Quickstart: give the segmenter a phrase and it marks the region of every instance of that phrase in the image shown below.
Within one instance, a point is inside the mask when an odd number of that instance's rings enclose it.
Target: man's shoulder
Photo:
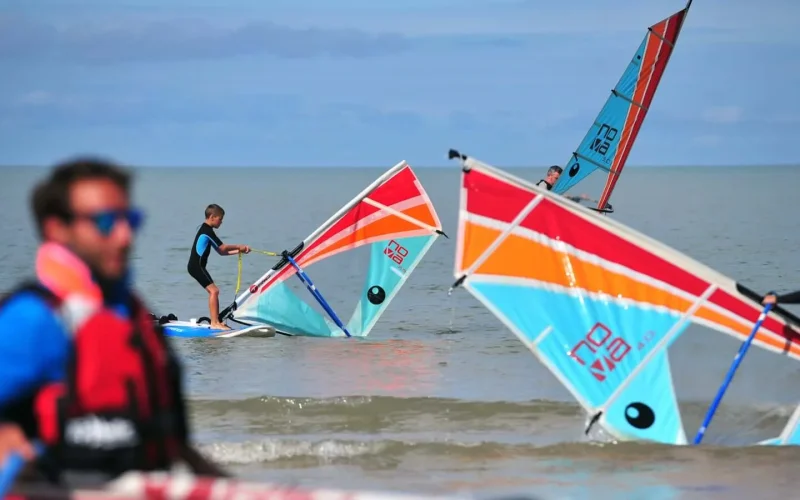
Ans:
[[[0,335],[4,329],[13,328],[39,327],[45,324],[58,325],[56,314],[47,295],[32,289],[21,289],[2,299],[0,310]]]

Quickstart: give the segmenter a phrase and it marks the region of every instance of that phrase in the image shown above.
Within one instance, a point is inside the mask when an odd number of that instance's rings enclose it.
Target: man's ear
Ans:
[[[62,244],[68,243],[68,227],[66,223],[57,217],[52,216],[46,218],[43,223],[43,234],[45,241],[50,241]]]

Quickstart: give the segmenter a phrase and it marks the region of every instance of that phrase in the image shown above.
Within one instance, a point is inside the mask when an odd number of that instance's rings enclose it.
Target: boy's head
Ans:
[[[225,213],[223,208],[216,204],[209,204],[205,210],[205,222],[213,228],[218,228],[221,226]]]

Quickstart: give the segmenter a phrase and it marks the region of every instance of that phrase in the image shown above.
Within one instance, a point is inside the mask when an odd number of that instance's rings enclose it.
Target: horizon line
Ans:
[[[329,169],[390,168],[379,165],[342,165],[336,166],[326,165],[296,165],[292,166],[278,165],[238,165],[234,166],[216,165],[137,165],[114,162],[126,168],[141,169],[265,169]],[[706,165],[679,164],[667,165],[626,165],[627,168],[643,168],[648,169],[671,168],[699,168],[703,169],[726,168],[756,168],[772,167],[795,168],[800,167],[800,163],[775,163],[771,164],[738,164],[726,165],[722,164]],[[55,164],[48,165],[0,164],[0,169],[48,169],[53,168]],[[457,163],[450,165],[414,165],[406,160],[399,161],[405,161],[414,169],[446,169],[457,167]],[[495,167],[505,169],[529,169],[536,168],[547,169],[552,165],[505,166],[496,164],[490,164]]]

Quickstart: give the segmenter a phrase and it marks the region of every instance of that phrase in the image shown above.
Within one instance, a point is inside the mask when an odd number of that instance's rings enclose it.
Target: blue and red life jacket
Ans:
[[[188,441],[187,423],[181,388],[180,366],[161,329],[138,298],[131,296],[129,319],[108,307],[101,307],[80,322],[80,326],[73,328],[59,297],[39,283],[28,283],[20,286],[0,302],[0,307],[12,297],[24,292],[33,292],[47,302],[57,316],[61,318],[72,344],[64,381],[47,384],[2,409],[2,419],[19,424],[30,439],[39,439],[47,448],[40,462],[56,478],[62,471],[84,471],[103,472],[113,477],[131,470],[151,471],[168,469],[179,460],[182,448]]]

